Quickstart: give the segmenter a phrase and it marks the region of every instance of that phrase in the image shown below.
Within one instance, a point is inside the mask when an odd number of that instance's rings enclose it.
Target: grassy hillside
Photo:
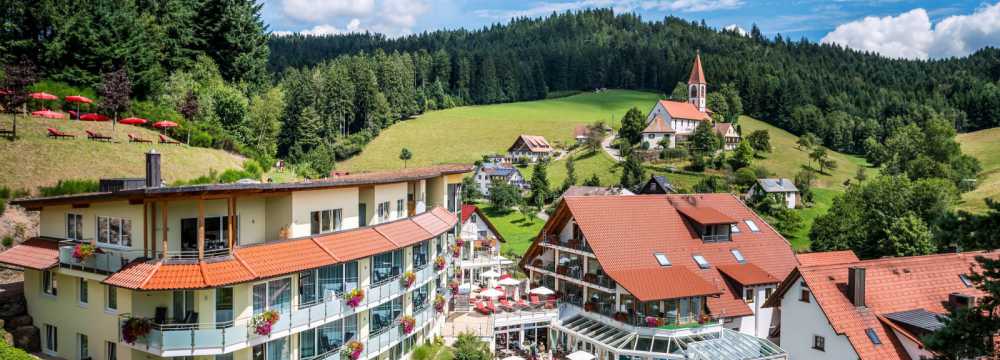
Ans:
[[[363,149],[362,154],[337,165],[340,170],[368,170],[401,168],[403,164],[397,157],[402,147],[406,147],[413,152],[413,159],[408,162],[408,166],[417,166],[447,162],[458,162],[471,163],[480,159],[483,154],[505,152],[519,134],[543,135],[554,145],[557,141],[568,145],[572,140],[572,131],[575,126],[603,120],[616,128],[620,119],[628,109],[634,106],[645,112],[649,110],[659,96],[653,93],[622,90],[611,90],[600,93],[586,93],[546,100],[482,106],[468,106],[426,113],[418,118],[396,124],[385,130]]]
[[[578,185],[590,178],[593,174],[597,174],[603,186],[609,186],[618,184],[621,176],[621,165],[616,163],[606,152],[602,151],[595,153],[591,153],[584,150],[578,150],[571,154],[574,159],[574,166]],[[698,175],[692,175],[668,172],[664,165],[645,165],[647,175],[665,175],[673,184],[690,190],[702,177]],[[552,161],[547,169],[547,173],[550,184],[553,189],[559,189],[567,176],[566,163],[568,158],[564,157],[563,159]],[[530,180],[533,173],[533,166],[528,166],[520,169],[525,178]]]
[[[798,137],[786,131],[759,120],[744,116],[740,121],[744,137],[756,130],[768,130],[773,148],[772,153],[768,154],[766,159],[756,159],[753,164],[762,165],[778,176],[793,179],[795,174],[805,166],[810,166],[809,152],[798,149],[796,145]],[[842,189],[844,181],[855,176],[859,167],[868,166],[863,158],[832,151],[828,151],[830,157],[838,163],[838,168],[834,170],[828,170],[829,175],[820,175],[817,180],[816,187]],[[867,175],[872,176],[877,172],[870,168]]]
[[[129,144],[127,134],[131,133],[153,141],[157,136],[157,132],[144,128],[119,124],[112,144],[87,140],[85,130],[98,131],[106,135],[112,135],[111,124],[18,116],[18,133],[19,137],[16,141],[0,140],[0,185],[16,189],[28,189],[34,191],[38,186],[51,185],[62,179],[93,179],[117,177],[144,177],[144,153],[152,148],[163,154],[162,163],[164,179],[169,182],[177,180],[194,178],[208,173],[211,168],[220,172],[226,169],[242,167],[242,157],[219,150],[174,145],[148,144]],[[63,140],[50,139],[45,136],[47,126],[77,135],[77,139]],[[12,120],[9,115],[1,115],[0,126],[10,129]]]
[[[963,195],[960,208],[973,211],[980,211],[985,210],[985,204],[983,200],[987,198],[1000,199],[1000,127],[957,135],[957,139],[961,145],[963,152],[977,158],[981,163],[983,170],[979,178],[979,182],[976,189]]]

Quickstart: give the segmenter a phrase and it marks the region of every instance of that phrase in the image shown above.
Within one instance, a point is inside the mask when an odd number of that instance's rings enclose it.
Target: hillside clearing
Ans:
[[[989,198],[997,199],[1000,194],[1000,128],[992,128],[969,133],[959,134],[956,139],[960,144],[963,152],[976,158],[980,161],[982,168],[978,181],[978,187],[973,191],[963,194],[960,209],[979,212],[986,209],[984,199]]]
[[[111,124],[18,116],[18,139],[14,141],[0,139],[0,185],[16,189],[36,190],[38,186],[52,185],[63,179],[92,179],[122,177],[144,177],[144,153],[153,148],[162,155],[162,169],[164,180],[170,182],[189,179],[208,174],[211,169],[221,172],[227,169],[241,167],[245,158],[220,150],[176,145],[156,144],[157,132],[145,128],[119,124],[112,143],[91,141],[86,138],[85,130],[98,131],[105,135],[112,135]],[[46,137],[47,127],[77,135],[75,139],[54,140]],[[146,139],[153,140],[154,144],[134,144],[128,142],[127,133],[131,133]],[[1,115],[0,120],[3,128],[10,128],[12,119],[9,115]]]
[[[479,106],[468,106],[426,113],[415,119],[400,122],[384,130],[355,157],[338,164],[339,170],[366,171],[403,168],[403,162],[397,157],[404,146],[413,152],[413,159],[408,161],[407,166],[420,166],[450,162],[471,163],[490,153],[504,153],[519,134],[544,135],[551,144],[571,144],[574,126],[602,120],[617,128],[620,119],[628,109],[634,106],[646,112],[658,98],[656,93],[622,90],[610,90],[599,93],[590,92],[547,100]]]

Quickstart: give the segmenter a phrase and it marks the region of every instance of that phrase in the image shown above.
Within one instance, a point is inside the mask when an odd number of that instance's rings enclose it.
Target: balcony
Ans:
[[[148,254],[141,250],[104,248],[98,247],[93,254],[81,260],[74,257],[74,253],[76,246],[81,244],[90,243],[88,239],[82,242],[71,240],[59,241],[59,261],[61,265],[70,269],[94,272],[104,274],[110,274],[120,271],[122,267],[137,259],[146,258]]]
[[[574,238],[563,241],[560,238],[557,234],[545,234],[542,242],[541,243],[542,245],[563,250],[568,250],[575,253],[592,256],[593,251],[587,243],[585,239],[578,239]]]
[[[136,340],[135,344],[128,344],[120,337],[119,342],[127,346],[162,357],[223,354],[227,353],[323,325],[374,307],[401,296],[406,292],[416,289],[432,281],[446,270],[436,271],[429,266],[415,272],[416,280],[411,287],[403,289],[398,276],[379,285],[363,287],[365,294],[364,299],[354,308],[348,306],[340,294],[328,294],[318,301],[308,304],[301,304],[291,311],[281,312],[269,335],[263,336],[256,334],[250,325],[251,318],[247,317],[221,323],[172,323],[168,320],[146,319],[152,323],[152,329],[149,334]],[[120,315],[120,326],[124,326],[131,314]],[[431,314],[433,310],[424,309],[422,313]],[[386,340],[380,336],[377,341]]]
[[[414,312],[415,324],[413,331],[409,334],[403,334],[401,326],[395,325],[375,334],[370,334],[366,342],[365,349],[362,358],[374,358],[396,345],[406,338],[429,325],[434,323],[437,318],[435,310],[431,309],[422,309],[424,310]]]
[[[675,316],[663,317],[648,316],[641,314],[629,314],[621,312],[610,313],[609,308],[605,306],[586,305],[582,306],[568,302],[562,302],[560,309],[560,318],[565,318],[577,315],[582,315],[593,320],[620,328],[627,331],[648,335],[673,336],[688,335],[709,332],[716,332],[722,330],[722,323],[721,319],[708,316],[698,320],[693,316],[679,318]]]

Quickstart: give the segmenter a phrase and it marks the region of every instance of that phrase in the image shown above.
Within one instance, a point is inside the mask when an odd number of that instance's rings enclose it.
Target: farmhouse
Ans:
[[[758,181],[747,191],[747,199],[759,200],[762,196],[772,196],[776,200],[782,202],[788,209],[793,209],[801,204],[801,197],[799,191],[790,179],[782,178],[765,178],[756,180]]]
[[[669,194],[676,193],[676,190],[665,176],[657,175],[652,175],[648,182],[640,188],[639,193],[644,194]]]
[[[547,140],[543,136],[529,135],[521,134],[515,141],[508,150],[508,157],[513,160],[520,158],[527,158],[530,163],[549,158],[554,150]]]
[[[463,204],[461,216],[462,231],[458,245],[461,249],[461,256],[459,264],[462,274],[462,278],[471,280],[476,283],[487,280],[481,274],[496,268],[508,268],[514,263],[501,255],[501,243],[506,242],[499,232],[478,206],[470,204]]]
[[[529,188],[529,184],[525,180],[523,176],[517,168],[506,162],[498,162],[494,163],[484,163],[477,167],[474,174],[474,180],[478,185],[481,193],[485,196],[489,196],[489,189],[493,182],[496,181],[516,186],[523,190]]]
[[[978,266],[976,256],[998,257],[997,253],[971,252],[865,260],[861,261],[850,251],[798,255],[800,266],[788,275],[764,306],[780,314],[780,344],[795,359],[868,359],[891,360],[934,358],[923,346],[921,337],[940,328],[948,308],[967,306],[983,295],[965,276]]]
[[[723,149],[728,151],[735,150],[740,141],[740,137],[732,123],[720,123],[715,124],[713,127],[714,132],[723,138]]]

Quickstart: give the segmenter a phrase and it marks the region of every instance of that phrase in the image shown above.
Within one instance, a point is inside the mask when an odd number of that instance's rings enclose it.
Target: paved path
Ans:
[[[622,157],[621,157],[618,149],[613,147],[612,142],[615,138],[615,134],[610,134],[602,140],[601,145],[604,150],[615,162],[619,162],[623,161]]]

